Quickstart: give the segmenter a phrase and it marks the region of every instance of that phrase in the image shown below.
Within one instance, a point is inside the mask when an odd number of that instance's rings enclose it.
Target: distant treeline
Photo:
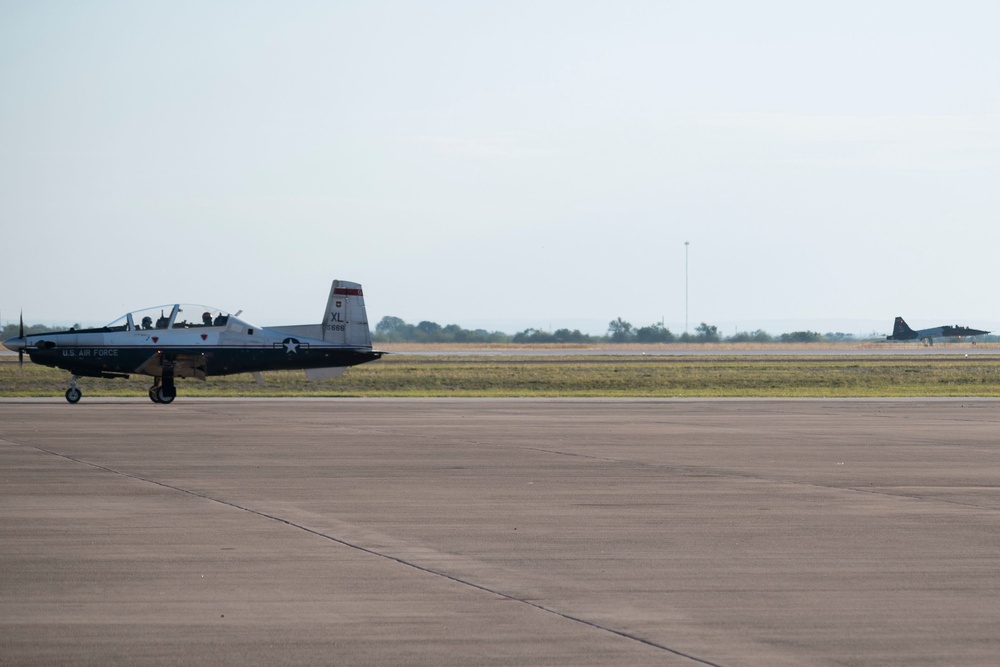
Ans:
[[[754,343],[825,342],[885,339],[877,333],[862,339],[847,333],[820,333],[812,331],[798,331],[774,336],[762,330],[750,332],[738,332],[730,336],[721,335],[717,327],[703,322],[696,327],[694,333],[675,334],[659,323],[637,328],[621,318],[610,321],[606,335],[588,335],[577,330],[559,329],[551,332],[530,328],[515,334],[480,329],[474,330],[465,329],[455,324],[442,326],[433,322],[423,321],[415,325],[393,316],[385,316],[377,325],[372,337],[375,342],[450,343],[517,343],[536,344],[567,343],[587,344],[606,343],[706,343],[713,342]],[[67,330],[71,327],[56,327],[34,324],[25,326],[25,334],[33,334]],[[0,340],[18,336],[18,323],[8,323],[1,328]],[[978,338],[986,342],[999,342],[1000,337],[993,335]],[[80,324],[75,324],[73,328],[80,329]]]
[[[26,335],[29,335],[52,332],[67,331],[71,327],[53,327],[37,324],[25,325],[24,329]],[[0,328],[0,340],[5,340],[13,337],[17,337],[19,333],[19,323],[9,323]],[[82,326],[78,323],[72,326],[78,330]]]
[[[751,332],[739,332],[726,338],[720,334],[717,327],[703,322],[696,327],[694,333],[675,334],[659,323],[637,328],[620,317],[610,322],[606,335],[588,335],[577,330],[561,329],[550,332],[530,328],[513,335],[495,331],[464,329],[454,323],[444,326],[428,321],[410,324],[398,317],[386,316],[377,324],[373,336],[374,342],[451,343],[524,343],[528,344],[555,343],[698,343],[721,342],[747,343],[845,341],[856,340],[852,334],[838,333],[821,334],[813,331],[800,331],[773,336],[762,330]]]

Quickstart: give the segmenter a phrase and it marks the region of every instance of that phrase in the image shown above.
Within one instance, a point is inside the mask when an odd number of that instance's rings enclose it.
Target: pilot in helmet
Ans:
[[[212,325],[212,317],[210,311],[205,311],[202,316],[203,324],[206,325]]]

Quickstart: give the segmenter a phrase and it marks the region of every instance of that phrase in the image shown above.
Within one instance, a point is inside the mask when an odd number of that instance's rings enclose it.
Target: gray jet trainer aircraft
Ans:
[[[154,377],[148,396],[155,403],[171,403],[176,396],[175,378],[192,378],[204,380],[209,376],[248,373],[292,369],[304,369],[311,380],[338,376],[348,367],[379,359],[384,352],[373,350],[361,284],[334,279],[322,323],[262,328],[217,309],[199,305],[177,304],[155,307],[129,313],[103,327],[25,335],[22,316],[18,336],[4,341],[4,346],[18,353],[21,364],[25,352],[34,363],[68,370],[71,375],[69,388],[64,395],[69,403],[77,403],[83,395],[75,383],[80,377],[127,378],[131,373]]]
[[[957,325],[951,326],[946,325],[927,329],[917,330],[911,329],[901,317],[895,317],[893,334],[886,338],[891,341],[909,341],[918,340],[923,341],[925,345],[933,345],[933,338],[968,337],[989,334],[989,331],[974,329]]]

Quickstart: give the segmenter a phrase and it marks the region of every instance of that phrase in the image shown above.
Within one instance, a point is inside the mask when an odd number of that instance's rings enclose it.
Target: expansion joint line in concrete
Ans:
[[[156,480],[132,474],[33,445],[27,445],[41,452],[121,477],[156,486],[249,513],[256,516],[279,523],[354,550],[393,562],[402,566],[511,601],[519,603],[548,614],[654,648],[708,667],[725,667],[719,663],[713,662],[621,630],[616,629],[522,598],[440,571],[336,537],[280,517],[225,500]]]

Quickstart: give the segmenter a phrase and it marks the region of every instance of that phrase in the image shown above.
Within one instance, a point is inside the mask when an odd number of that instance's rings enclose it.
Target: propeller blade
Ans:
[[[24,333],[23,310],[20,315],[19,330],[19,336],[22,344],[18,351],[19,372],[23,374],[23,368],[24,342]]]

